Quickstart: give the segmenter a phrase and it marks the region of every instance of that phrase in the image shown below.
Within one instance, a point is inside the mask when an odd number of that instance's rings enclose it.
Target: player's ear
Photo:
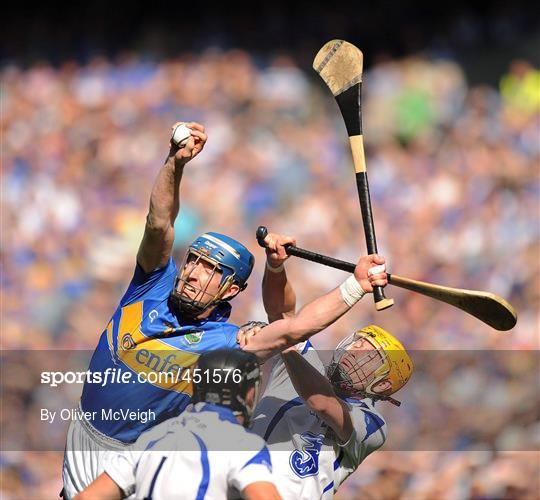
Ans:
[[[247,407],[252,409],[254,408],[256,403],[257,403],[256,398],[256,391],[255,387],[250,387],[247,392],[245,397],[246,405]]]
[[[391,380],[387,379],[383,379],[375,384],[372,389],[374,393],[379,394],[383,394],[391,390],[392,388],[392,384]]]
[[[222,299],[230,299],[237,295],[241,290],[239,286],[235,283],[233,283],[224,294],[223,293]]]

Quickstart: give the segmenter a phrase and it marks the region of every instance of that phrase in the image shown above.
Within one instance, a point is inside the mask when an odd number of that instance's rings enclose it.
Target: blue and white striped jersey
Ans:
[[[198,402],[191,411],[186,411],[181,416],[170,419],[143,433],[128,451],[108,452],[104,460],[104,470],[123,491],[126,496],[135,494],[135,498],[158,499],[222,499],[228,497],[235,497],[249,485],[256,482],[273,482],[270,454],[262,439],[239,424],[234,415],[228,408]]]
[[[369,454],[381,447],[386,438],[386,423],[379,413],[375,411],[370,400],[346,400],[350,411],[354,429],[353,433],[347,443],[341,444],[331,429],[304,403],[295,390],[281,357],[277,356],[265,391],[255,410],[251,428],[266,441],[272,459],[274,479],[280,494],[286,500],[315,499],[330,499],[338,488]],[[297,346],[298,351],[321,373],[325,374],[324,367],[317,353],[308,341]]]

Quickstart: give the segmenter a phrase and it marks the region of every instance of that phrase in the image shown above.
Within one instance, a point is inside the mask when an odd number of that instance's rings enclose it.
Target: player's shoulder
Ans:
[[[385,419],[381,413],[376,409],[372,400],[368,399],[359,400],[355,399],[346,399],[347,404],[352,417],[353,425],[355,431],[358,439],[362,442],[366,442],[368,439],[372,442],[379,442],[378,447],[382,445],[385,441],[387,436],[387,424]]]
[[[261,437],[252,430],[239,425],[237,431],[236,431],[238,436],[247,447],[247,449],[254,449],[252,450],[260,449],[266,446],[266,443],[262,437]]]
[[[142,267],[137,261],[135,265],[134,274],[132,279],[132,283],[136,284],[140,284],[146,282],[156,282],[164,278],[172,276],[176,277],[177,271],[177,267],[174,260],[171,256],[166,264],[153,270],[146,272]]]
[[[165,266],[156,269],[148,272],[143,269],[137,261],[132,279],[125,293],[120,302],[120,306],[144,299],[153,299],[161,301],[165,299],[170,293],[174,285],[177,275],[177,268],[173,258],[171,257]]]
[[[132,448],[140,451],[148,449],[152,445],[167,436],[167,441],[170,441],[172,436],[183,432],[182,420],[182,416],[171,418],[159,423],[142,433],[137,440],[132,446]]]
[[[376,419],[380,426],[386,426],[386,421],[384,417],[371,399],[364,399],[360,400],[356,399],[346,399],[350,412],[352,413],[370,416]]]
[[[235,343],[236,341],[236,336],[239,329],[240,328],[236,325],[232,323],[228,322],[224,322],[219,324],[222,332],[227,340],[234,338]]]
[[[230,410],[205,403],[198,403],[193,406],[189,412],[183,414],[185,426],[188,430],[197,433],[204,438],[209,449],[223,450],[249,451],[262,449],[265,445],[264,440],[241,425]]]
[[[360,399],[354,398],[350,398],[342,398],[348,405],[351,409],[357,411],[357,410],[362,411],[368,411],[376,413],[379,413],[379,410],[375,407],[375,403],[372,399],[368,398]]]
[[[220,430],[221,435],[223,438],[242,445],[247,445],[252,446],[257,443],[264,445],[264,440],[242,425],[238,422],[230,411],[221,409],[210,411],[205,411],[206,409],[203,405],[201,414],[205,420],[213,420],[213,425]],[[207,407],[211,405],[206,405]]]
[[[192,342],[191,347],[198,352],[204,352],[216,349],[228,348],[235,349],[240,347],[236,340],[237,336],[238,327],[234,325],[225,322],[221,323],[217,322],[205,322],[193,330],[197,332],[196,342]]]
[[[231,461],[238,464],[242,467],[248,464],[252,464],[261,463],[271,467],[271,460],[266,443],[263,438],[239,424],[235,429],[231,429],[231,441],[232,445],[231,449],[239,453],[231,453]]]

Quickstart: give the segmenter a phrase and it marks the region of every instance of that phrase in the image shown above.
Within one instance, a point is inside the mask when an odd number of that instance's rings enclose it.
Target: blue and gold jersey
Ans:
[[[206,320],[198,321],[184,321],[173,313],[169,306],[168,298],[174,286],[177,273],[176,265],[171,258],[166,266],[146,274],[138,264],[131,282],[111,320],[102,334],[90,363],[89,374],[84,385],[81,401],[81,409],[92,414],[91,424],[100,432],[109,437],[128,443],[135,441],[141,433],[150,427],[181,413],[190,402],[192,392],[189,368],[193,366],[201,352],[222,348],[238,348],[236,341],[237,326],[227,323],[230,312],[230,304],[221,303]]]

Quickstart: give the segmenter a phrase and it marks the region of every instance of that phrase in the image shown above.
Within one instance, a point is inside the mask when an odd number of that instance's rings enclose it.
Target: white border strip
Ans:
[[[227,243],[215,237],[210,235],[206,233],[201,236],[204,238],[206,238],[211,241],[221,246],[227,250],[231,253],[238,259],[240,259],[240,253]]]

